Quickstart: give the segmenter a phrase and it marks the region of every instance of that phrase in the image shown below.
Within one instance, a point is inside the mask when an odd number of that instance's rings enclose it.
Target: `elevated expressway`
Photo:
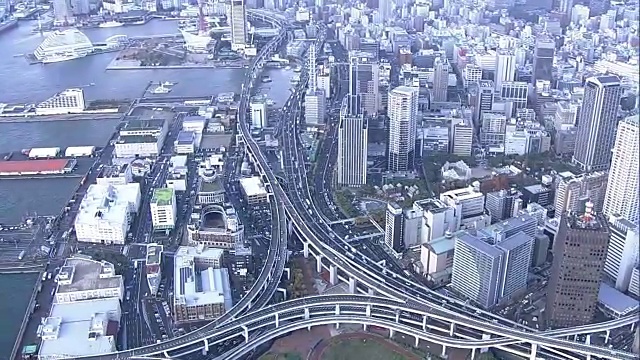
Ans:
[[[380,326],[445,345],[466,348],[498,347],[514,352],[508,345],[525,342],[531,343],[531,351],[518,353],[535,359],[538,346],[565,350],[575,353],[611,359],[635,359],[634,355],[599,347],[563,340],[562,337],[576,334],[593,333],[635,323],[638,319],[634,316],[609,322],[549,332],[534,333],[512,328],[504,323],[497,323],[460,314],[443,305],[451,303],[444,299],[442,305],[436,301],[423,299],[400,280],[394,282],[395,277],[387,276],[372,268],[369,262],[344,255],[321,240],[320,235],[330,243],[341,244],[321,226],[312,229],[309,225],[322,221],[314,216],[303,218],[276,179],[257,143],[251,136],[246,117],[249,96],[255,79],[267,58],[284,40],[286,31],[282,31],[258,55],[243,86],[239,124],[242,135],[239,140],[243,141],[253,161],[257,166],[270,193],[270,201],[275,215],[274,228],[278,228],[279,236],[272,236],[272,243],[265,266],[251,290],[232,310],[219,319],[191,333],[156,344],[111,354],[89,357],[83,359],[175,358],[204,349],[206,352],[210,346],[243,335],[246,342],[220,358],[233,359],[244,355],[260,344],[292,330],[323,324],[353,323]],[[328,268],[335,280],[340,279],[347,281],[354,292],[361,289],[356,286],[356,281],[367,289],[389,298],[355,295],[319,296],[285,302],[260,309],[275,292],[286,261],[286,229],[284,214],[290,219],[290,223],[305,242],[305,253],[314,252],[320,268]],[[258,10],[250,12],[250,16],[259,16],[283,29],[288,29],[282,16]],[[449,336],[436,335],[432,331],[441,331]],[[278,331],[259,331],[270,328]],[[252,311],[241,315],[247,308]],[[476,338],[479,331],[483,339]],[[300,206],[301,196],[295,205]]]
[[[248,125],[242,122],[241,127],[245,138],[247,149],[273,196],[283,204],[288,217],[304,243],[306,256],[313,251],[317,259],[318,272],[324,267],[329,270],[331,281],[335,283],[339,279],[348,283],[352,292],[358,290],[356,282],[365,286],[370,293],[378,293],[394,299],[403,300],[408,304],[426,307],[431,315],[435,316],[451,325],[451,336],[454,336],[454,328],[465,327],[484,337],[490,334],[507,337],[501,339],[507,344],[524,342],[531,343],[531,356],[535,359],[538,346],[543,346],[551,350],[560,349],[582,354],[602,356],[606,358],[628,358],[634,355],[589,345],[562,340],[556,340],[536,332],[528,328],[459,302],[455,304],[443,296],[402,277],[384,274],[380,277],[380,269],[375,267],[368,261],[358,259],[359,254],[349,252],[349,248],[333,233],[326,227],[319,226],[325,222],[314,208],[308,196],[308,186],[306,182],[296,189],[299,179],[295,176],[287,183],[294,188],[287,195],[269,167],[267,160],[261,152],[255,140],[251,138]],[[304,173],[300,166],[300,152],[287,153],[299,159],[293,165]],[[623,320],[633,323],[638,319],[631,315]],[[290,137],[296,137],[296,131],[285,131]],[[346,256],[339,252],[344,247],[351,256]],[[460,312],[468,314],[472,311],[482,316],[461,315]],[[514,353],[511,348],[498,347]],[[568,354],[560,353],[565,359]]]

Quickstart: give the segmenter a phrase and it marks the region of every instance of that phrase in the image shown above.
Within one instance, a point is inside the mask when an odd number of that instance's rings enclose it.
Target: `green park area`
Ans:
[[[399,352],[392,351],[393,347],[381,342],[385,340],[378,340],[370,339],[354,339],[337,341],[326,348],[322,354],[321,360],[351,360],[355,359],[378,360],[414,360],[409,357],[403,355]],[[416,355],[415,359],[419,358]]]

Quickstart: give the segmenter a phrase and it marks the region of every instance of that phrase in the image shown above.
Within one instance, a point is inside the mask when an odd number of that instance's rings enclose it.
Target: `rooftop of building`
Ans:
[[[608,227],[606,221],[602,215],[589,211],[582,213],[570,213],[566,215],[566,219],[568,227],[575,229],[588,230],[602,232],[608,232]]]
[[[208,247],[201,245],[196,246],[181,246],[176,250],[175,255],[177,257],[185,258],[189,257],[198,258],[217,259],[222,257],[224,253],[223,249]]]
[[[611,286],[605,283],[602,283],[599,290],[598,301],[602,304],[611,309],[618,314],[624,314],[635,310],[639,308],[640,304],[637,300],[632,298],[628,296]]]
[[[49,159],[45,160],[29,160],[7,161],[0,161],[0,172],[12,173],[25,172],[40,172],[63,171],[69,164],[73,160],[67,159]]]
[[[152,118],[143,119],[135,118],[129,120],[125,122],[121,129],[121,130],[130,131],[144,130],[159,129],[164,126],[165,120],[160,118],[156,118],[150,119]]]
[[[158,188],[154,190],[151,202],[156,204],[159,206],[169,205],[173,204],[174,198],[174,189],[170,188]]]
[[[551,188],[542,184],[532,184],[534,185],[525,186],[524,189],[533,194],[537,194],[549,191],[551,190]]]
[[[119,144],[123,144],[142,143],[156,143],[158,142],[158,138],[154,136],[150,135],[120,135],[117,140],[118,145]]]
[[[521,231],[509,237],[502,241],[498,244],[495,245],[500,248],[509,251],[517,248],[523,245],[530,243],[533,239],[533,238]]]
[[[440,254],[446,253],[455,249],[455,245],[456,237],[461,235],[465,233],[465,230],[460,230],[450,234],[445,234],[444,236],[434,239],[427,243],[422,244],[432,252],[439,255]]]
[[[132,204],[137,204],[140,194],[140,184],[134,182],[126,184],[93,184],[89,186],[85,195],[81,202],[79,209],[74,222],[76,225],[83,224],[94,224],[98,222],[107,222],[114,225],[119,224],[127,219],[127,215],[132,209]]]
[[[77,256],[66,259],[64,265],[62,266],[58,275],[58,283],[56,293],[66,293],[100,289],[118,288],[122,286],[123,280],[122,275],[116,275],[113,264],[104,261],[100,262],[94,260],[86,256]]]
[[[526,223],[537,223],[537,219],[531,215],[527,213],[520,213],[518,216],[509,218],[488,226],[478,231],[491,237],[495,237],[499,233],[507,233],[513,230],[518,228]]]
[[[124,176],[129,166],[129,164],[125,164],[121,165],[107,165],[103,167],[99,175],[99,177],[106,178],[111,178]]]
[[[455,201],[462,201],[476,198],[485,196],[481,192],[477,191],[472,187],[467,187],[465,188],[456,189],[444,192],[445,193],[440,194],[441,198],[449,198]]]
[[[418,206],[422,208],[423,211],[428,212],[437,213],[445,211],[450,208],[444,202],[438,199],[432,198],[427,198],[429,199],[418,200],[414,202],[414,206]]]
[[[220,178],[221,177],[216,177],[216,178],[204,180],[204,178],[200,183],[199,193],[215,193],[224,192],[224,187]]]
[[[616,76],[610,75],[606,75],[604,76],[600,76],[589,78],[588,77],[587,82],[593,82],[600,85],[605,86],[610,86],[619,85],[620,83],[620,79]]]
[[[502,256],[503,252],[492,245],[486,242],[482,239],[468,233],[469,232],[464,232],[456,237],[456,241],[459,241],[491,257],[498,257]]]
[[[180,131],[177,136],[176,142],[179,144],[187,143],[191,143],[194,142],[196,137],[194,132],[192,131]]]
[[[242,178],[239,180],[245,194],[250,197],[253,196],[257,196],[266,195],[267,191],[263,182],[261,178],[257,176],[252,177]]]
[[[215,269],[211,267],[202,270],[198,269],[195,264],[193,256],[181,254],[177,252],[174,261],[174,301],[178,304],[183,304],[187,306],[199,306],[209,304],[225,304],[226,307],[225,301],[230,291],[228,272],[226,268],[220,269]]]
[[[66,357],[74,357],[103,354],[114,351],[121,312],[119,298],[108,298],[79,301],[72,303],[52,304],[49,317],[45,319],[40,330],[47,339],[42,341],[40,346],[39,355],[45,358],[49,356],[62,355]]]
[[[151,244],[147,244],[146,251],[146,265],[153,265],[160,264],[161,260],[162,250],[163,252],[163,246],[158,244],[153,243]]]

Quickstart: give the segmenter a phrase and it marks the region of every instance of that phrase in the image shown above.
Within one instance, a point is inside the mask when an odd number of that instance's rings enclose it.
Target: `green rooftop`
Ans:
[[[153,196],[151,202],[162,206],[165,205],[171,205],[173,201],[174,190],[171,188],[159,188],[154,190]]]

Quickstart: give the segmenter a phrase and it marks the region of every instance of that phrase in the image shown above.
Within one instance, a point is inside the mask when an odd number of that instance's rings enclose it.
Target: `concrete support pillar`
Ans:
[[[170,359],[171,358],[167,351],[164,351],[163,353],[166,358]]]
[[[636,327],[636,323],[635,322],[631,324],[631,326],[630,331],[632,332],[634,331]]]
[[[330,265],[330,281],[331,285],[335,285],[338,283],[337,268],[334,264]]]
[[[490,340],[491,338],[491,334],[485,333],[482,337],[483,340]],[[489,348],[487,347],[482,347],[484,348],[480,348],[480,353],[484,353],[488,352]]]
[[[368,328],[368,325],[367,324],[363,324],[363,331],[365,331],[366,332]]]
[[[350,277],[349,280],[349,291],[351,294],[355,294],[356,292],[356,282],[355,278]]]
[[[279,313],[275,313],[275,327],[278,328],[279,326]]]
[[[398,311],[397,309],[395,312],[395,322],[398,323],[399,323],[400,313],[399,309]]]
[[[340,315],[340,305],[338,304],[336,304],[335,309],[335,315]]]
[[[442,345],[442,348],[441,357],[446,358],[447,354],[446,356],[447,347],[444,345]]]
[[[393,329],[389,329],[389,337],[392,338],[393,338],[395,331]]]
[[[610,330],[606,330],[605,343],[606,344],[608,343],[610,336]]]
[[[310,318],[310,313],[308,308],[305,308],[304,311],[304,319],[307,320]]]
[[[369,317],[371,316],[371,305],[367,305],[366,310],[366,316]]]
[[[286,271],[287,280],[290,280],[291,278],[291,273],[290,268],[286,267],[284,269],[285,273]]]
[[[423,318],[423,322],[422,327],[424,332],[425,331],[426,333],[427,329],[427,315],[424,315]]]
[[[419,345],[419,339],[416,335],[415,340],[415,342],[414,347],[416,347],[416,349]]]
[[[577,341],[578,337],[578,334],[574,334],[573,339],[573,341]]]
[[[277,288],[277,290],[283,293],[283,297],[285,301],[287,298],[287,290],[284,288]]]
[[[322,271],[322,256],[318,255],[316,255],[316,269],[317,273],[321,273]]]
[[[294,229],[293,226],[293,222],[289,221],[288,224],[288,232],[290,236],[292,234]]]
[[[368,295],[373,296],[375,293],[374,289],[370,288],[368,290]]]
[[[243,330],[243,334],[245,338],[245,342],[248,343],[249,339],[249,337],[248,328],[244,325],[241,326]]]
[[[202,353],[203,355],[207,355],[207,354],[209,350],[209,344],[207,339],[205,339],[207,338],[203,339],[204,343],[204,348],[203,346]]]
[[[335,325],[337,330],[338,329],[340,328],[340,324],[338,321]]]
[[[303,242],[303,254],[305,258],[308,258],[309,256],[309,243],[307,242]]]
[[[591,336],[589,333],[587,336],[586,334],[585,344],[590,345],[591,343]]]
[[[450,325],[450,330],[449,334],[451,338],[452,337],[454,336],[455,328],[455,323],[452,322]]]
[[[471,350],[471,354],[470,359],[473,360],[475,359],[476,348],[472,348]]]
[[[537,353],[538,345],[536,344],[531,344],[531,349],[530,360],[536,360],[537,358]]]

